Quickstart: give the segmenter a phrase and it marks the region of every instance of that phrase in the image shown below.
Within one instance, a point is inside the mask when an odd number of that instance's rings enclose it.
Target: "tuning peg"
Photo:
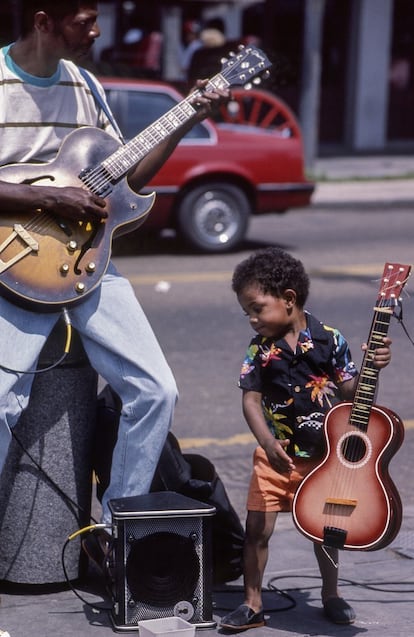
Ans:
[[[253,84],[257,85],[261,84],[261,78],[259,77],[257,77],[253,79]]]
[[[223,64],[224,64],[228,62],[228,59],[226,57],[222,57],[220,61],[222,65]]]
[[[263,80],[264,79],[268,79],[270,76],[270,72],[269,70],[265,70],[262,75]]]
[[[244,44],[240,44],[239,46],[238,44],[238,49],[239,51],[243,51],[246,48]]]
[[[244,87],[245,90],[251,90],[253,87],[251,83],[249,82],[245,84]]]

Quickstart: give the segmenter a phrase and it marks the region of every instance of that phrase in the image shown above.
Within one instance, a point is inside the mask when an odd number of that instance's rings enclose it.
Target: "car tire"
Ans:
[[[250,205],[247,197],[243,191],[235,185],[217,182],[198,186],[187,193],[182,200],[178,212],[178,228],[183,237],[196,249],[211,253],[221,253],[231,250],[241,243],[246,234],[250,216]]]

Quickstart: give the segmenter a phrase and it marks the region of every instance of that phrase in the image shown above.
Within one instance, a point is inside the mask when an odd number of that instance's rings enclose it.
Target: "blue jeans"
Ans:
[[[176,383],[155,336],[129,282],[110,264],[100,286],[78,305],[68,307],[73,327],[78,331],[92,366],[120,397],[122,406],[117,442],[113,454],[110,483],[103,497],[103,522],[111,522],[108,500],[147,493],[167,434],[171,425],[177,394]],[[0,297],[0,365],[19,370],[34,369],[43,346],[61,313],[36,313],[19,308]],[[0,472],[4,465],[11,437],[11,431],[28,403],[34,375],[7,372],[0,368]]]

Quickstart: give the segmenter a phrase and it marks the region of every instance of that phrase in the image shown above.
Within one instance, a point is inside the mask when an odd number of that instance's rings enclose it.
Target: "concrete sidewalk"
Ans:
[[[296,531],[288,514],[281,520],[272,540],[269,562],[264,581],[266,590],[264,594],[266,626],[247,631],[253,637],[268,637],[275,635],[282,637],[311,636],[330,637],[351,636],[364,633],[377,637],[408,637],[412,635],[414,592],[414,506],[406,510],[402,530],[394,543],[389,548],[374,552],[341,552],[340,578],[342,593],[356,611],[358,617],[352,626],[343,626],[330,623],[323,615],[320,602],[320,582],[311,543]],[[73,635],[103,637],[113,634],[112,624],[107,611],[96,612],[69,591],[47,594],[2,594],[0,628],[8,631],[10,637],[68,637]],[[221,617],[242,602],[241,581],[236,581],[213,592],[214,619],[219,623]],[[94,580],[78,591],[87,602],[107,607],[109,603]],[[195,631],[210,636],[225,634],[218,627]]]
[[[314,178],[316,182],[316,187],[312,200],[313,207],[352,207],[359,205],[370,208],[375,208],[389,206],[405,206],[414,204],[414,157],[408,156],[382,157],[346,157],[319,159],[315,162],[314,171]]]

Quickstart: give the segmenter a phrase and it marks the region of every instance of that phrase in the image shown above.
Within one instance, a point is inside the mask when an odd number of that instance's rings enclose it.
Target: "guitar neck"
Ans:
[[[385,263],[379,294],[374,310],[374,315],[357,385],[349,422],[353,426],[363,431],[367,431],[372,406],[374,402],[377,385],[379,371],[374,365],[374,360],[376,349],[383,346],[383,342],[388,333],[390,323],[395,307],[401,303],[400,295],[407,281],[411,271],[411,265],[405,265],[397,263]]]
[[[384,307],[375,308],[375,312],[367,344],[355,393],[353,406],[351,411],[350,420],[351,425],[363,431],[367,431],[372,406],[374,402],[378,379],[379,371],[374,365],[373,361],[376,349],[383,345],[383,339],[387,336],[393,310],[391,307],[384,306]]]
[[[202,94],[202,90],[196,90],[165,114],[103,161],[101,165],[114,181],[126,176],[127,172],[153,150],[157,146],[171,135],[194,116],[196,110],[193,105]],[[208,91],[227,88],[229,84],[221,74],[217,75],[210,79],[204,91]]]

